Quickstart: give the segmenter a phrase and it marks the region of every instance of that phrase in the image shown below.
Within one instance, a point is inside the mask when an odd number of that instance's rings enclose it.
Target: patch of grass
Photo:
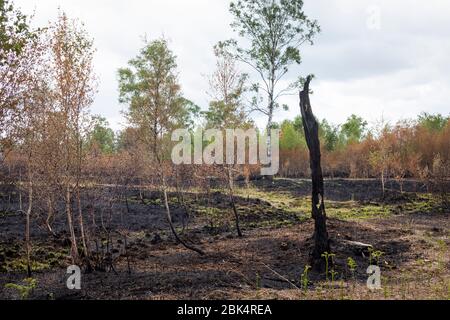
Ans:
[[[45,263],[46,263],[53,267],[56,266],[60,266],[61,264],[69,254],[68,250],[64,250],[60,251],[48,251],[45,257]]]
[[[330,202],[327,211],[328,216],[331,217],[343,220],[355,220],[375,218],[386,217],[391,215],[391,209],[387,206],[365,205],[361,205],[355,202]]]
[[[291,227],[295,225],[295,222],[291,220],[280,220],[272,219],[270,220],[256,221],[244,223],[243,225],[248,228],[274,228],[274,229],[286,227]]]
[[[16,290],[18,292],[21,299],[24,300],[28,299],[29,296],[32,291],[36,288],[37,284],[37,280],[33,278],[25,278],[21,284],[9,283],[5,285],[5,288],[10,289]]]
[[[10,260],[12,261],[6,261],[4,265],[4,270],[7,272],[26,272],[27,270],[27,262],[26,258],[21,258]],[[47,270],[51,269],[51,265],[47,263],[43,263],[36,261],[32,260],[31,263],[31,267],[32,271],[40,271]]]
[[[414,200],[403,205],[402,208],[405,213],[414,213],[433,212],[442,210],[442,201],[435,196],[431,194],[418,194]]]
[[[57,251],[50,247],[34,247],[31,253],[31,267],[33,272],[48,270],[61,265],[65,260],[68,254],[68,250],[64,249]],[[0,265],[0,272],[27,272],[27,262],[26,255],[20,247],[14,246],[10,247],[2,246],[0,249],[0,261],[3,261]]]
[[[142,230],[143,231],[130,232],[128,236],[129,239],[133,241],[140,240],[142,240],[146,238],[146,232]],[[107,239],[104,239],[104,245],[106,245],[107,241]]]
[[[14,215],[14,212],[8,211],[1,211],[0,209],[0,218],[6,218],[6,217]]]
[[[239,190],[242,197],[247,195],[252,199],[258,199],[266,201],[272,204],[275,208],[280,209],[287,213],[292,213],[297,214],[302,213],[304,217],[308,217],[311,210],[311,197],[295,197],[289,192],[276,192],[262,191],[258,189],[250,188],[247,194],[247,190]],[[369,205],[363,205],[354,201],[336,202],[338,201],[326,201],[327,212],[328,216],[343,220],[350,220],[367,219],[379,217],[386,217],[391,215],[391,207],[371,204]]]
[[[308,197],[299,198],[294,196],[289,192],[285,192],[279,191],[275,192],[267,191],[263,191],[259,189],[253,188],[247,189],[238,189],[237,194],[245,198],[249,197],[251,199],[256,200],[260,200],[265,201],[271,204],[274,208],[282,210],[287,213],[292,213],[309,212],[311,209],[311,205],[309,200],[308,202]]]
[[[221,209],[216,207],[197,207],[196,209],[197,213],[206,217],[209,219],[216,221],[221,221],[225,214],[224,215],[224,210]]]

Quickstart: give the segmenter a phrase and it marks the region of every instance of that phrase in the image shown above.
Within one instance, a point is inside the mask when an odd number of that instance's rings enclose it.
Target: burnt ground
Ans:
[[[42,226],[43,215],[34,214],[31,236],[33,243],[33,278],[37,280],[35,288],[29,291],[28,299],[336,299],[450,299],[449,215],[450,211],[440,200],[425,193],[426,189],[419,183],[409,180],[404,187],[405,193],[398,192],[398,186],[392,181],[388,195],[383,198],[377,180],[335,180],[326,182],[329,218],[328,222],[334,265],[327,278],[325,273],[308,272],[307,281],[302,281],[302,274],[309,260],[313,223],[309,216],[310,181],[278,179],[273,182],[255,181],[250,189],[243,186],[238,192],[237,205],[242,220],[243,238],[237,238],[227,196],[217,189],[208,196],[192,190],[185,195],[186,201],[192,210],[188,229],[182,236],[184,240],[205,250],[205,257],[187,250],[176,242],[169,231],[159,194],[145,190],[143,200],[136,189],[122,192],[128,200],[128,209],[124,199],[113,198],[117,188],[108,187],[98,188],[86,196],[85,203],[92,203],[92,209],[84,207],[85,218],[91,237],[90,246],[95,253],[97,271],[82,274],[82,291],[71,291],[66,288],[66,268],[70,265],[68,233],[65,229],[65,216],[61,207],[53,225],[58,237],[52,237]],[[22,281],[26,278],[23,236],[24,216],[16,213],[18,203],[13,201],[12,205],[0,212],[0,299],[18,299],[20,290],[4,287],[8,284],[27,285]],[[378,264],[382,271],[382,290],[371,292],[366,286],[368,264]],[[172,193],[171,207],[177,229],[181,232],[185,211]],[[373,253],[354,245],[351,241],[373,245]],[[348,257],[356,261],[356,270],[350,270]]]

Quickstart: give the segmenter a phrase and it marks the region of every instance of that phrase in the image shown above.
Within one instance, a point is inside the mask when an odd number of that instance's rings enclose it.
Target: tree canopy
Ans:
[[[168,46],[167,39],[158,39],[150,42],[146,41],[144,46],[137,57],[129,61],[129,67],[118,70],[119,80],[120,103],[128,103],[129,109],[126,115],[130,123],[139,129],[149,133],[144,135],[152,140],[153,144],[165,134],[177,128],[191,126],[194,120],[194,116],[199,112],[199,108],[183,96],[178,82],[176,57]]]
[[[252,87],[256,95],[253,101],[252,110],[261,112],[268,117],[268,129],[272,126],[274,111],[280,107],[278,99],[284,95],[292,93],[292,90],[300,87],[301,79],[281,89],[280,82],[287,73],[292,65],[299,65],[302,61],[299,47],[305,43],[313,44],[313,38],[321,30],[316,20],[309,19],[303,10],[303,0],[240,0],[230,3],[230,12],[234,19],[231,26],[238,35],[240,40],[233,39],[225,41],[219,43],[218,47],[231,53],[240,61],[251,67],[258,74],[259,79]],[[265,101],[265,106],[261,106]]]

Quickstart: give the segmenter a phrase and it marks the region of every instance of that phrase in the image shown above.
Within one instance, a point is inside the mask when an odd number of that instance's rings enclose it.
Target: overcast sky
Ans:
[[[373,123],[383,117],[390,121],[412,118],[423,111],[448,115],[450,111],[450,1],[444,0],[421,1],[417,0],[305,0],[305,10],[308,16],[318,20],[323,32],[315,39],[315,45],[302,47],[303,64],[291,70],[287,79],[312,73],[317,76],[312,85],[314,92],[312,100],[314,110],[319,118],[326,118],[333,123],[340,123],[353,113],[361,116]],[[181,83],[185,96],[204,108],[208,107],[208,85],[204,75],[210,74],[214,67],[213,44],[233,36],[230,27],[231,17],[228,12],[229,0],[15,0],[16,4],[29,15],[35,10],[35,23],[39,25],[55,20],[59,7],[71,17],[81,19],[94,39],[97,50],[95,65],[100,84],[92,112],[107,117],[114,129],[120,129],[124,123],[120,111],[126,108],[118,103],[117,80],[117,69],[126,66],[128,60],[136,55],[142,46],[142,36],[146,34],[149,39],[163,36],[169,39],[171,48],[177,56]],[[290,119],[299,114],[297,95],[281,101],[290,105],[290,111],[278,111],[275,120]],[[259,126],[266,121],[260,117],[258,121]]]

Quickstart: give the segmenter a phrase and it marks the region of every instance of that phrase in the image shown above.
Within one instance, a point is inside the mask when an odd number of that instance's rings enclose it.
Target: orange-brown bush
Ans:
[[[385,179],[396,179],[401,185],[405,178],[424,178],[424,170],[431,172],[437,155],[445,168],[448,164],[450,159],[450,121],[440,130],[434,130],[415,122],[402,121],[391,127],[386,127],[377,137],[369,133],[362,141],[339,145],[335,150],[327,150],[324,146],[322,152],[324,174],[330,178],[338,177],[347,178],[380,178],[382,174]],[[303,145],[299,144],[296,148],[281,149],[280,175],[286,177],[306,177],[309,173],[309,168],[307,160],[307,151]],[[446,175],[443,179],[449,179]]]

